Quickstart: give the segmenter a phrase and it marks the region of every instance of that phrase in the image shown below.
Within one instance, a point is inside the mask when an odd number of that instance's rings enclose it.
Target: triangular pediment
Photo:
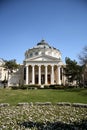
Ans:
[[[58,61],[58,58],[52,57],[53,56],[44,55],[40,55],[42,56],[37,56],[29,59],[29,61]]]

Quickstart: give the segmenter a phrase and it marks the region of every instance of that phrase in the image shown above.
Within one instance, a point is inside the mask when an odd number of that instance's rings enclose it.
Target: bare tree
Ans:
[[[86,65],[87,63],[87,47],[86,45],[83,49],[82,53],[79,55],[79,58],[80,62],[82,65]]]
[[[82,51],[82,52],[79,56],[80,64],[81,62],[82,66],[83,70],[82,68],[83,72],[82,70],[83,83],[84,86],[87,85],[87,46],[85,46]]]

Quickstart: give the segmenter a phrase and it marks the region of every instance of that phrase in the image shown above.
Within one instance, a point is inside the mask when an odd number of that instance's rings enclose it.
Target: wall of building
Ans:
[[[8,82],[8,86],[13,86],[14,85],[18,86],[24,84],[24,66],[22,65],[20,65],[19,69],[15,70],[12,74],[9,74]]]

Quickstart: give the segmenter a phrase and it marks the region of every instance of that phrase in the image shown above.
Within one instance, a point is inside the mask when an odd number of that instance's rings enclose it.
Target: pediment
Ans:
[[[29,61],[58,61],[58,58],[57,58],[50,56],[46,55],[42,55],[40,56],[34,57],[29,59]]]

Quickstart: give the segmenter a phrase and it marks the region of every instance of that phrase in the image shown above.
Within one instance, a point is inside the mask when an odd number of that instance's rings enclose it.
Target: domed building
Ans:
[[[64,76],[62,74],[62,69],[63,63],[61,57],[61,52],[57,49],[51,46],[46,42],[44,41],[46,40],[41,40],[37,45],[30,49],[29,49],[25,52],[24,69],[24,84],[28,85],[29,84],[37,84],[39,85],[43,84],[47,85],[52,84],[59,84],[59,85],[64,83]]]

